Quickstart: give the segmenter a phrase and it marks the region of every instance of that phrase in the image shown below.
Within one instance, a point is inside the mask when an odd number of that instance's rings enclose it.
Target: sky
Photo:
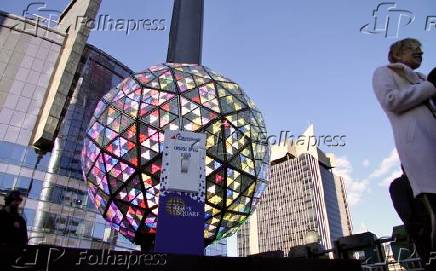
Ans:
[[[379,237],[391,235],[393,227],[402,223],[393,208],[387,187],[393,179],[401,175],[398,156],[395,149],[390,125],[373,94],[371,78],[376,67],[387,64],[387,54],[389,45],[399,39],[410,37],[418,38],[423,43],[424,61],[419,71],[427,73],[436,65],[436,52],[434,45],[436,41],[436,2],[432,0],[400,0],[396,1],[364,0],[321,0],[303,1],[281,0],[258,1],[240,0],[205,0],[205,7],[202,63],[240,84],[262,112],[265,119],[269,135],[279,135],[280,131],[287,131],[294,135],[301,135],[310,123],[314,123],[316,135],[345,135],[345,147],[319,146],[323,151],[335,153],[337,160],[336,173],[344,177],[348,193],[354,233],[370,230]],[[108,53],[135,71],[140,71],[151,65],[165,62],[173,0],[104,0],[98,13],[116,19],[164,19],[165,30],[156,31],[143,29],[127,34],[123,31],[91,31],[89,42]],[[0,9],[20,15],[30,1],[7,0],[0,3]],[[63,10],[66,0],[46,0],[47,7]],[[389,2],[391,6],[382,5],[377,13],[379,32],[374,33],[374,21],[373,12],[380,4]],[[383,31],[383,21],[388,14],[391,18],[388,31]],[[360,29],[370,23],[366,33]]]

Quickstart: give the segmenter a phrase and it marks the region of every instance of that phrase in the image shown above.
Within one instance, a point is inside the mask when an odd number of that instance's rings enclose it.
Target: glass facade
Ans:
[[[303,153],[297,158],[287,160],[283,162],[271,166],[269,184],[267,191],[264,195],[258,209],[259,243],[260,252],[279,250],[286,252],[292,247],[305,244],[307,243],[307,237],[310,232],[318,232],[320,244],[325,248],[331,248],[330,234],[321,179],[319,172],[319,162],[309,154]]]
[[[206,186],[205,225],[204,236],[207,245],[233,234],[242,222],[246,220],[266,186],[266,176],[269,163],[269,147],[265,142],[266,130],[261,113],[256,108],[253,102],[244,92],[239,85],[204,66],[166,63],[151,67],[126,79],[115,88],[108,92],[98,104],[88,129],[82,156],[83,173],[88,182],[90,198],[95,202],[96,206],[113,227],[130,240],[134,240],[136,233],[140,231],[152,234],[156,231],[162,154],[161,149],[166,129],[177,129],[205,133],[207,138],[206,147]]]
[[[324,249],[332,249],[337,238],[351,234],[351,219],[349,215],[345,191],[342,178],[332,173],[332,160],[318,149],[311,149],[299,148],[290,144],[272,150],[275,157],[271,164],[269,174],[269,184],[256,210],[257,214],[256,225],[250,223],[245,225],[238,235],[238,244],[239,256],[247,256],[258,247],[260,252],[281,250],[287,254],[290,248],[315,242],[321,244]],[[251,227],[256,227],[258,232],[252,231]],[[259,242],[251,242],[257,238]]]
[[[205,250],[205,255],[208,256],[227,256],[227,239],[222,239],[208,246]]]
[[[243,223],[239,229],[237,233],[237,237],[238,243],[237,242],[238,256],[241,257],[245,257],[249,255],[250,255],[250,233],[249,235],[250,229],[250,221],[248,220]]]
[[[346,200],[345,191],[343,191],[343,185],[342,178],[333,174],[330,169],[321,164],[320,169],[321,177],[323,185],[326,208],[327,212],[330,231],[330,235],[332,244],[339,238],[345,236],[351,235],[351,220],[349,216],[348,208],[346,208]]]
[[[31,138],[51,80],[56,64],[64,45],[65,35],[52,30],[43,28],[37,32],[29,28],[19,27],[25,24],[25,20],[15,16],[0,12],[0,192],[2,196],[12,189],[21,190],[26,196],[22,211],[27,223],[30,244],[40,243],[74,247],[130,249],[135,248],[130,242],[112,230],[111,225],[102,218],[88,197],[87,187],[82,177],[80,160],[84,134],[97,103],[107,91],[133,72],[119,62],[93,46],[88,45],[80,59],[80,64],[73,78],[73,84],[69,92],[67,104],[62,111],[63,120],[57,129],[57,136],[52,150],[47,153],[37,152],[31,145]],[[11,29],[10,25],[17,26]]]

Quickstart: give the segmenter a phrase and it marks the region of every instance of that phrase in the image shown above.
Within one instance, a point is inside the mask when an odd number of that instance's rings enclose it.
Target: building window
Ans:
[[[30,191],[28,197],[32,199],[39,199],[40,196],[42,191],[42,181],[38,180],[33,180],[33,183]]]
[[[30,187],[31,179],[27,177],[23,176],[19,176],[16,183],[14,188],[15,190],[19,190],[22,193],[27,193]]]
[[[28,229],[32,229],[36,211],[33,209],[25,208],[23,212],[24,220],[25,218],[26,224]]]
[[[4,173],[0,173],[0,191],[3,192],[7,192],[11,190],[12,190],[14,183],[14,176],[13,176],[9,174]]]

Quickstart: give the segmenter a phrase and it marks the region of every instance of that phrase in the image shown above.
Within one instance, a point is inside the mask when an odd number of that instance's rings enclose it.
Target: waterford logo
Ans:
[[[401,27],[407,26],[414,22],[415,17],[411,11],[402,9],[397,9],[397,4],[393,2],[388,2],[384,3],[380,3],[374,11],[372,17],[374,18],[372,23],[367,24],[361,27],[360,32],[367,34],[383,34],[387,38],[398,38]]]

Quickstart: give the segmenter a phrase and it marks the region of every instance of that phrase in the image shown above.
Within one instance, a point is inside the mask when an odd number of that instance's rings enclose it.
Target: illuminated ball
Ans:
[[[252,212],[266,186],[270,151],[266,141],[266,130],[262,115],[256,108],[254,103],[237,84],[204,66],[166,63],[151,67],[124,80],[115,88],[111,90],[99,101],[85,137],[82,158],[83,175],[89,187],[89,196],[105,219],[110,222],[113,228],[133,242],[137,232],[154,234],[157,228],[162,150],[165,130],[187,130],[206,134],[206,193],[204,237],[207,244],[233,234]]]

